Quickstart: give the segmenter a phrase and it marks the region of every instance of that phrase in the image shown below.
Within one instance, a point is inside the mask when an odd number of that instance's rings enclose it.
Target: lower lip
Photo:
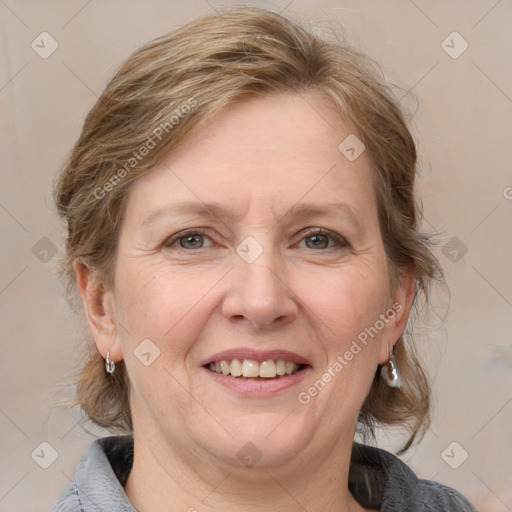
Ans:
[[[300,383],[311,369],[310,365],[292,375],[280,376],[279,378],[255,380],[241,377],[234,377],[230,375],[225,375],[203,368],[206,373],[218,383],[232,390],[241,395],[256,397],[267,397],[275,395]]]

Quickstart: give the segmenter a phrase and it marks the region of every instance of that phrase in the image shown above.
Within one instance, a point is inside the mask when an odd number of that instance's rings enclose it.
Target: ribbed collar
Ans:
[[[381,512],[403,510],[413,510],[414,502],[418,480],[408,466],[395,456],[383,450],[354,442],[349,473],[349,489],[356,500],[365,508],[378,508]],[[137,512],[130,503],[123,489],[133,464],[134,445],[132,436],[112,436],[97,440],[92,444],[87,453],[77,466],[75,478],[80,500],[85,512],[102,510],[107,498],[109,512]]]

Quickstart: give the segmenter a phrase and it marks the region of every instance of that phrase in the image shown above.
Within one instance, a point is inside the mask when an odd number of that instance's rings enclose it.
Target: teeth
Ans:
[[[230,366],[228,362],[224,360],[223,359],[220,363],[221,368],[222,372],[224,375],[228,375],[230,372]]]
[[[296,368],[297,365],[296,364],[292,362],[286,361],[285,366],[285,370],[286,374],[292,374]]]
[[[234,359],[231,363],[228,374],[229,374],[230,372],[233,377],[240,377],[242,374],[242,364],[238,359]],[[229,367],[229,363],[226,362]]]
[[[277,376],[292,375],[299,369],[299,365],[291,361],[279,360],[266,360],[260,363],[254,360],[247,359],[241,361],[236,358],[231,361],[225,360],[210,363],[208,367],[212,371],[226,375],[230,375],[234,377],[257,378],[255,377],[266,378],[274,378]]]
[[[243,360],[242,367],[242,375],[245,377],[258,377],[258,362],[253,360]]]
[[[277,375],[276,368],[276,363],[272,360],[268,360],[261,362],[259,369],[259,376],[263,378],[273,378]]]

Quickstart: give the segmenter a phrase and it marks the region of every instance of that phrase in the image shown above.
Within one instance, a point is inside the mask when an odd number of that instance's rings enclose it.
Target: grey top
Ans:
[[[477,512],[467,499],[456,491],[436,482],[418,479],[409,467],[398,458],[390,453],[373,447],[355,443],[352,454],[349,475],[349,489],[357,501],[364,507],[377,509],[382,512]],[[123,489],[133,463],[133,436],[113,436],[95,440],[77,467],[74,481],[68,486],[52,508],[50,512],[136,512],[135,508],[131,505]]]

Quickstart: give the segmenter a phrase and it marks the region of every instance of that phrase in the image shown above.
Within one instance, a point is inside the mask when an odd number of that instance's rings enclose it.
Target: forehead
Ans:
[[[172,151],[151,171],[135,182],[129,197],[129,204],[137,209],[145,211],[178,202],[211,202],[224,204],[242,216],[254,207],[262,206],[273,218],[281,216],[285,211],[301,202],[312,204],[341,201],[356,209],[373,210],[374,197],[369,160],[364,151],[357,159],[349,160],[339,148],[341,142],[355,138],[355,130],[343,120],[330,101],[316,93],[293,94],[281,93],[252,99],[231,105],[213,117],[199,129],[176,151]]]

